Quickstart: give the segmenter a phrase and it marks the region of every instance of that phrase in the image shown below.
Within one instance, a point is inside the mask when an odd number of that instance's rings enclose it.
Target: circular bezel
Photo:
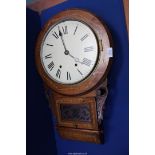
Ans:
[[[40,75],[47,86],[53,90],[61,94],[68,95],[76,95],[83,94],[93,89],[98,86],[99,83],[104,79],[107,74],[109,66],[110,66],[111,58],[108,57],[107,53],[107,49],[111,47],[111,45],[109,33],[105,25],[95,16],[91,13],[87,11],[78,9],[71,9],[59,13],[48,21],[40,33],[37,40],[35,51],[35,56],[37,68]],[[98,44],[98,58],[96,64],[96,65],[92,71],[87,78],[86,78],[80,82],[73,84],[65,84],[59,83],[50,78],[44,69],[41,60],[40,56],[41,46],[44,39],[45,35],[49,30],[51,27],[60,22],[66,20],[76,20],[84,23],[89,26],[94,33],[96,37]]]
[[[61,84],[70,85],[77,84],[87,79],[88,77],[89,79],[89,77],[95,69],[96,67],[97,62],[99,58],[99,54],[98,50],[99,52],[99,47],[97,38],[95,33],[91,27],[86,23],[83,21],[72,19],[68,19],[64,20],[58,21],[58,23],[56,23],[50,27],[46,33],[45,34],[42,41],[41,46],[40,55],[40,59],[42,56],[42,52],[43,52],[42,50],[44,42],[46,38],[52,29],[57,25],[65,21],[75,21],[80,22],[86,26],[91,30],[95,37],[97,44],[97,56],[94,67],[92,69],[88,75],[82,79],[76,82],[72,83],[66,83],[68,84],[59,81],[53,78],[47,71],[42,60],[42,58],[41,61],[42,65],[45,71],[52,80],[56,82]]]

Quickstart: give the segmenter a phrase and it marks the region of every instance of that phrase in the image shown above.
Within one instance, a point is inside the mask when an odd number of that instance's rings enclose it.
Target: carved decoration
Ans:
[[[80,104],[68,105],[70,104],[66,105],[68,104],[63,105],[65,104],[60,104],[60,108],[62,120],[68,120],[75,121],[86,122],[90,122],[91,120],[89,105],[87,104]]]

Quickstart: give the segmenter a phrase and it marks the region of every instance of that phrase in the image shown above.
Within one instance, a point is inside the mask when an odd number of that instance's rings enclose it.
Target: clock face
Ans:
[[[73,84],[78,83],[82,81],[88,77],[91,74],[95,67],[98,57],[98,46],[96,37],[94,33],[90,27],[86,24],[82,22],[74,20],[67,20],[58,23],[51,27],[45,35],[41,46],[41,51],[40,55],[42,64],[45,71],[48,75],[50,78],[59,83],[66,84]]]

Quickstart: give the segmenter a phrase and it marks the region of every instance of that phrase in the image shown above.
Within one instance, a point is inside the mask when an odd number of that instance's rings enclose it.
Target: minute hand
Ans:
[[[67,49],[63,38],[62,34],[60,30],[60,27],[59,29],[59,35],[61,38],[65,51],[67,51]]]

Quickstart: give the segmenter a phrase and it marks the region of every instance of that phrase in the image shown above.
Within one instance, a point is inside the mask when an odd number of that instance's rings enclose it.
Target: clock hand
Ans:
[[[66,53],[67,50],[68,51],[65,44],[63,36],[60,30],[59,26],[58,25],[59,35],[60,37],[64,47]]]
[[[82,64],[83,66],[83,64],[87,66],[90,66],[91,64],[91,60],[89,60],[85,58],[82,60],[82,62],[79,60],[80,59],[73,56],[69,53],[67,54],[75,60],[75,62],[78,62]]]
[[[85,65],[90,66],[90,62],[85,61],[85,60],[84,58],[82,62],[78,59],[80,58],[77,58],[71,55],[69,51],[67,50],[64,40],[63,36],[60,30],[60,28],[58,25],[59,35],[61,38],[61,40],[63,44],[65,50],[64,54],[67,55],[68,55],[74,59],[76,63],[77,62],[78,62]]]
[[[68,55],[74,59],[76,63],[77,62],[81,63],[83,62],[80,62],[79,58],[77,58],[73,56],[69,53]]]

